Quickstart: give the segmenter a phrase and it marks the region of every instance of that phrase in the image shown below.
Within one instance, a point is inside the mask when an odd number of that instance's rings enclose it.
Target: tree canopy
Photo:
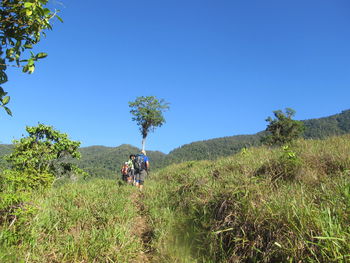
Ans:
[[[169,103],[165,102],[163,99],[159,99],[154,96],[148,96],[146,97],[142,96],[136,98],[135,102],[129,102],[129,107],[131,108],[130,113],[134,116],[132,120],[137,122],[142,136],[142,150],[145,150],[145,143],[148,133],[154,131],[156,127],[160,127],[165,123],[165,119],[163,115],[163,112],[169,109]]]
[[[25,128],[29,135],[19,140],[14,140],[14,150],[7,158],[13,169],[19,171],[32,170],[38,173],[42,173],[46,172],[58,177],[74,171],[75,167],[71,162],[71,158],[75,158],[79,159],[81,155],[78,149],[80,142],[76,141],[71,141],[68,137],[68,135],[55,130],[50,126],[39,124],[38,126]]]
[[[275,118],[269,117],[265,120],[269,123],[266,129],[267,135],[263,138],[263,142],[267,144],[276,145],[282,145],[288,143],[297,138],[301,136],[304,130],[304,125],[302,121],[292,120],[292,118],[295,114],[295,110],[290,108],[286,108],[284,113],[282,110],[273,111]]]
[[[48,54],[41,52],[34,54],[32,51],[28,52],[30,50],[39,42],[44,34],[46,33],[43,31],[52,29],[52,25],[50,23],[52,18],[56,17],[62,22],[61,18],[57,15],[57,11],[53,11],[45,7],[49,0],[2,0],[0,7],[0,84],[2,85],[8,81],[6,70],[8,66],[18,67],[18,68],[22,67],[22,71],[30,74],[34,72],[35,68],[35,62],[40,59],[45,58]],[[0,86],[0,105],[9,115],[13,115],[11,111],[7,106],[10,100],[10,98],[2,87]]]

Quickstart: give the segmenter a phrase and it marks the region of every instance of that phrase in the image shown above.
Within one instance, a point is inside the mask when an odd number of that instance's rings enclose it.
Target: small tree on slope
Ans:
[[[48,173],[58,178],[75,172],[80,173],[81,171],[72,163],[72,159],[79,159],[81,155],[78,149],[80,142],[70,140],[67,134],[61,133],[50,126],[40,124],[35,127],[26,126],[26,130],[29,136],[14,141],[14,151],[6,158],[11,165],[12,169],[21,172],[28,170],[34,171],[37,173]]]
[[[290,108],[286,108],[284,114],[281,110],[273,111],[275,118],[268,117],[266,120],[269,123],[266,130],[269,134],[262,139],[264,143],[272,145],[282,145],[288,143],[301,136],[304,130],[304,126],[303,122],[291,119],[295,114],[295,110]]]
[[[156,127],[160,127],[165,123],[165,119],[163,115],[163,112],[169,109],[169,104],[162,99],[158,99],[154,96],[148,96],[146,97],[142,96],[136,98],[135,102],[129,102],[129,107],[131,108],[130,113],[134,116],[132,120],[137,122],[142,136],[142,150],[145,150],[145,144],[147,136],[149,132],[153,132]]]

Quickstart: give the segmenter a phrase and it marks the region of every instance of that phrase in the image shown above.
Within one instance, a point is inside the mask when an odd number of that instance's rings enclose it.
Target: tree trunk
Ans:
[[[142,150],[145,150],[146,137],[145,136],[142,140]]]

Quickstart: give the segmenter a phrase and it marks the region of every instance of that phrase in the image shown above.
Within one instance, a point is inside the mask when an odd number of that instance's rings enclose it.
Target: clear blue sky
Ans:
[[[128,103],[138,96],[154,95],[171,103],[169,112],[164,113],[167,123],[148,137],[145,149],[167,152],[182,145],[195,141],[241,134],[252,134],[266,129],[265,119],[275,110],[290,107],[296,110],[296,119],[308,119],[332,115],[350,108],[350,2],[346,0],[206,0],[127,0],[84,1],[62,0],[63,7],[57,1],[52,2],[61,12],[64,23],[54,22],[54,28],[40,44],[37,51],[46,51],[49,56],[37,64],[36,72],[32,75],[27,75],[11,69],[9,73],[9,81],[4,87],[11,96],[10,107],[15,115],[9,118],[4,111],[0,113],[1,128],[0,143],[8,143],[24,134],[26,125],[35,125],[39,122],[53,126],[62,132],[68,133],[71,139],[82,141],[82,146],[100,145],[115,146],[125,143],[141,147],[141,136],[135,122],[131,122]]]

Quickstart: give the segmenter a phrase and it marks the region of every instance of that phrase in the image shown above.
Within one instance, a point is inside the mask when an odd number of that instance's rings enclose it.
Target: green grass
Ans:
[[[151,175],[146,182],[143,194],[137,196],[135,187],[117,184],[115,180],[95,179],[84,182],[66,182],[47,191],[29,196],[20,208],[21,213],[6,216],[0,227],[0,262],[143,262],[146,256],[140,256],[140,250],[152,251],[147,257],[152,262],[206,263],[213,262],[336,262],[344,263],[350,261],[350,135],[322,140],[301,140],[288,147],[271,149],[264,147],[246,149],[233,156],[213,161],[192,161],[169,166]],[[147,229],[151,238],[150,243],[144,244],[140,235],[136,235],[133,229],[140,215],[148,224]],[[138,198],[137,202],[132,202],[131,197]]]
[[[234,156],[213,162],[189,162],[168,167],[153,175],[151,180],[147,182],[146,203],[152,218],[156,235],[154,242],[158,256],[164,262],[346,262],[350,262],[350,229],[349,225],[350,213],[350,136],[343,136],[322,140],[301,140],[287,148],[270,149],[263,147],[247,149]]]
[[[138,255],[142,242],[132,234],[133,220],[137,213],[135,207],[130,204],[130,192],[134,189],[117,185],[115,180],[94,180],[86,183],[68,183],[57,188],[53,188],[44,195],[39,195],[34,198],[32,206],[36,210],[25,218],[10,227],[3,224],[0,230],[0,262],[131,262]]]

